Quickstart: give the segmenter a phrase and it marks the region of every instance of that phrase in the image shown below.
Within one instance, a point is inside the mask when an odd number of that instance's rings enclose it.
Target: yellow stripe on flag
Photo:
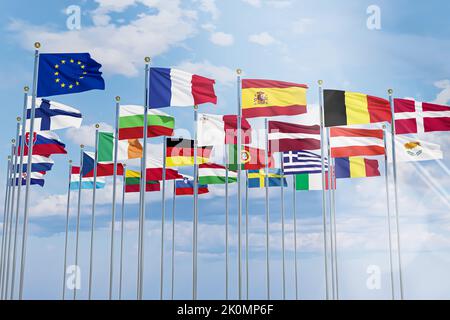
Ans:
[[[360,178],[365,177],[367,176],[366,171],[364,158],[362,157],[351,157],[349,158],[350,168],[350,177],[353,178]]]
[[[357,124],[361,124],[370,123],[370,117],[368,107],[367,95],[359,93],[349,92],[345,92],[345,101],[347,120],[347,125]]]
[[[132,170],[126,170],[126,178],[140,178],[140,172]]]
[[[194,157],[178,156],[174,156],[170,157],[166,157],[166,166],[169,167],[189,166],[193,166],[194,164]],[[208,163],[209,159],[210,158],[202,157],[197,157],[197,164],[203,164]]]
[[[275,106],[282,107],[290,106],[295,105],[307,105],[306,95],[307,89],[299,87],[291,87],[289,88],[250,88],[242,89],[242,109],[262,108]],[[258,93],[263,93],[263,99],[257,99]]]

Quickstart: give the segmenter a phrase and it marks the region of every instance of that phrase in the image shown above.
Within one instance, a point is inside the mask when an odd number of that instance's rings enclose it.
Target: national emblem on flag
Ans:
[[[324,98],[324,115],[325,127],[342,126],[360,124],[366,124],[382,122],[391,122],[391,115],[390,104],[388,100],[360,93],[337,90],[324,90],[323,94]]]
[[[240,158],[241,170],[258,170],[265,167],[265,150],[263,149],[255,148],[247,146],[241,146]],[[238,169],[238,158],[239,154],[237,145],[228,145],[228,152],[229,162],[228,167],[230,170],[237,171]],[[271,154],[269,152],[268,157],[269,159],[268,166],[271,169],[274,165],[274,160]]]
[[[266,185],[266,176],[265,169],[258,170],[248,170],[248,188],[264,188]],[[287,181],[280,169],[269,169],[267,178],[268,182],[268,187],[279,187],[282,185],[287,188]]]
[[[36,131],[45,131],[63,129],[71,127],[78,128],[81,126],[82,120],[82,116],[80,111],[76,109],[58,102],[52,101],[46,99],[36,98],[35,118],[34,123]],[[31,115],[31,105],[32,97],[28,97],[28,103],[26,119],[26,131],[30,131]]]
[[[40,54],[39,59],[37,93],[37,97],[44,97],[58,95],[77,93],[95,89],[105,90],[105,83],[100,71],[101,65],[91,58],[90,53],[52,53],[50,54]]]
[[[395,121],[395,128],[396,134],[424,133],[429,132],[450,131],[450,106],[441,105],[405,99],[394,99]]]
[[[175,192],[177,196],[190,195],[194,195],[194,181],[192,177],[185,176],[183,179],[175,181],[176,185],[176,190]],[[198,184],[197,187],[198,194],[204,194],[209,193],[208,186],[203,184]]]
[[[58,135],[50,131],[44,132],[33,132],[33,155],[39,155],[47,157],[53,154],[67,154],[64,143],[59,139]],[[30,141],[30,132],[26,132],[23,148],[23,155],[28,156]],[[18,146],[22,145],[21,141],[22,137],[20,135]],[[20,147],[18,147],[18,156],[22,152]]]
[[[214,89],[215,80],[207,78],[176,69],[164,68],[150,68],[149,83],[149,108],[178,107],[189,107],[205,103],[210,103],[217,104],[217,98]]]
[[[248,118],[296,115],[306,113],[306,98],[307,86],[305,85],[281,81],[250,79],[242,79],[242,114],[244,118]]]
[[[403,135],[395,135],[396,161],[399,162],[412,162],[419,161],[440,160],[444,158],[443,152],[439,144],[432,143],[421,140],[414,137]],[[391,138],[387,138],[387,150],[391,150],[392,140]],[[392,163],[392,153],[388,153],[388,161]],[[388,137],[391,137],[389,133]]]

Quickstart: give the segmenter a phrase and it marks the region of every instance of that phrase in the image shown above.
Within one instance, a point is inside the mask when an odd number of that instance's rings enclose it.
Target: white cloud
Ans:
[[[232,85],[236,78],[235,71],[227,67],[223,66],[216,66],[212,64],[209,61],[205,60],[202,62],[196,63],[188,61],[182,62],[177,68],[193,73],[195,73],[203,76],[210,77],[218,81],[224,85]]]
[[[194,2],[198,2],[200,3],[199,8],[202,11],[211,14],[212,19],[215,20],[219,18],[220,14],[220,12],[216,5],[215,0],[197,0]]]
[[[261,7],[262,2],[260,1],[262,0],[242,0],[246,3],[252,6],[257,7]]]
[[[450,99],[450,80],[447,79],[445,80],[438,81],[434,83],[435,87],[436,87],[443,90],[437,95],[437,96],[434,102],[438,104],[445,104],[449,103]]]
[[[215,32],[211,34],[210,38],[211,42],[217,45],[222,46],[229,46],[233,44],[234,40],[234,39],[233,35],[222,32]]]
[[[263,46],[267,46],[275,43],[277,41],[267,32],[260,32],[262,33],[250,35],[249,37],[249,41]]]
[[[207,31],[212,32],[216,30],[216,26],[215,25],[210,23],[206,23],[206,24],[201,25],[202,29],[203,29]]]
[[[302,18],[292,23],[292,32],[295,34],[302,34],[306,32],[308,27],[314,23],[314,20],[312,19],[306,18]]]
[[[89,147],[95,147],[95,125],[93,124],[91,125],[83,125],[79,128],[69,128],[65,133],[66,137],[74,143],[74,144],[79,145],[83,144]],[[108,131],[113,132],[113,128],[111,125],[101,122],[103,123],[99,123],[100,127],[99,130],[104,131]]]
[[[195,23],[197,19],[195,11],[182,9],[180,1],[167,1],[143,0],[139,1],[149,8],[157,9],[157,13],[151,14],[143,13],[127,24],[117,25],[107,17],[109,12],[114,11],[119,12],[136,3],[137,1],[111,1],[101,0],[97,9],[93,11],[93,15],[98,17],[92,19],[98,24],[91,26],[84,26],[78,31],[61,31],[17,20],[9,24],[9,31],[14,33],[17,40],[27,49],[33,49],[30,45],[38,39],[42,44],[42,49],[49,52],[73,52],[87,51],[91,53],[93,57],[102,63],[104,72],[111,74],[119,74],[131,77],[136,76],[143,63],[143,57],[148,56],[153,57],[167,52],[171,47],[180,45],[187,39],[193,36],[196,31]]]

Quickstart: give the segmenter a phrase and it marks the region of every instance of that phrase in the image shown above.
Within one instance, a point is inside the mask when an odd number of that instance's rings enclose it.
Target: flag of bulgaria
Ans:
[[[143,138],[144,114],[144,106],[134,105],[121,105],[119,113],[119,140],[134,139],[138,139]],[[168,136],[172,137],[175,123],[174,117],[156,109],[148,109],[148,137]]]
[[[204,164],[199,165],[199,184],[226,184],[226,168],[227,167],[215,164],[210,163]],[[228,171],[228,183],[232,183],[237,182],[237,173],[234,171]]]
[[[143,149],[141,144],[138,139],[132,139],[128,140],[118,140],[118,151],[117,160],[119,161],[123,160],[141,158],[143,153]],[[100,132],[98,140],[98,162],[107,162],[114,161],[114,134],[107,132]]]
[[[316,173],[314,174],[299,174],[295,175],[296,190],[299,191],[311,191],[322,190],[322,174],[320,173]],[[330,189],[329,188],[328,181],[328,172],[325,172],[325,174],[326,190]]]

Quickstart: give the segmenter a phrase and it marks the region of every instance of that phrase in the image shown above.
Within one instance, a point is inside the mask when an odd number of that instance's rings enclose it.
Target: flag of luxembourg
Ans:
[[[187,107],[207,103],[217,104],[217,97],[214,90],[215,80],[207,78],[176,69],[166,68],[150,68],[149,85],[149,108],[160,108],[173,106],[178,107]]]
[[[63,129],[71,127],[78,128],[81,126],[82,120],[82,115],[80,111],[76,109],[58,102],[45,99],[38,98],[36,99],[35,120],[35,131],[45,131]],[[31,115],[32,97],[28,97],[28,102],[26,126],[26,130],[29,131],[31,120],[30,121]]]

